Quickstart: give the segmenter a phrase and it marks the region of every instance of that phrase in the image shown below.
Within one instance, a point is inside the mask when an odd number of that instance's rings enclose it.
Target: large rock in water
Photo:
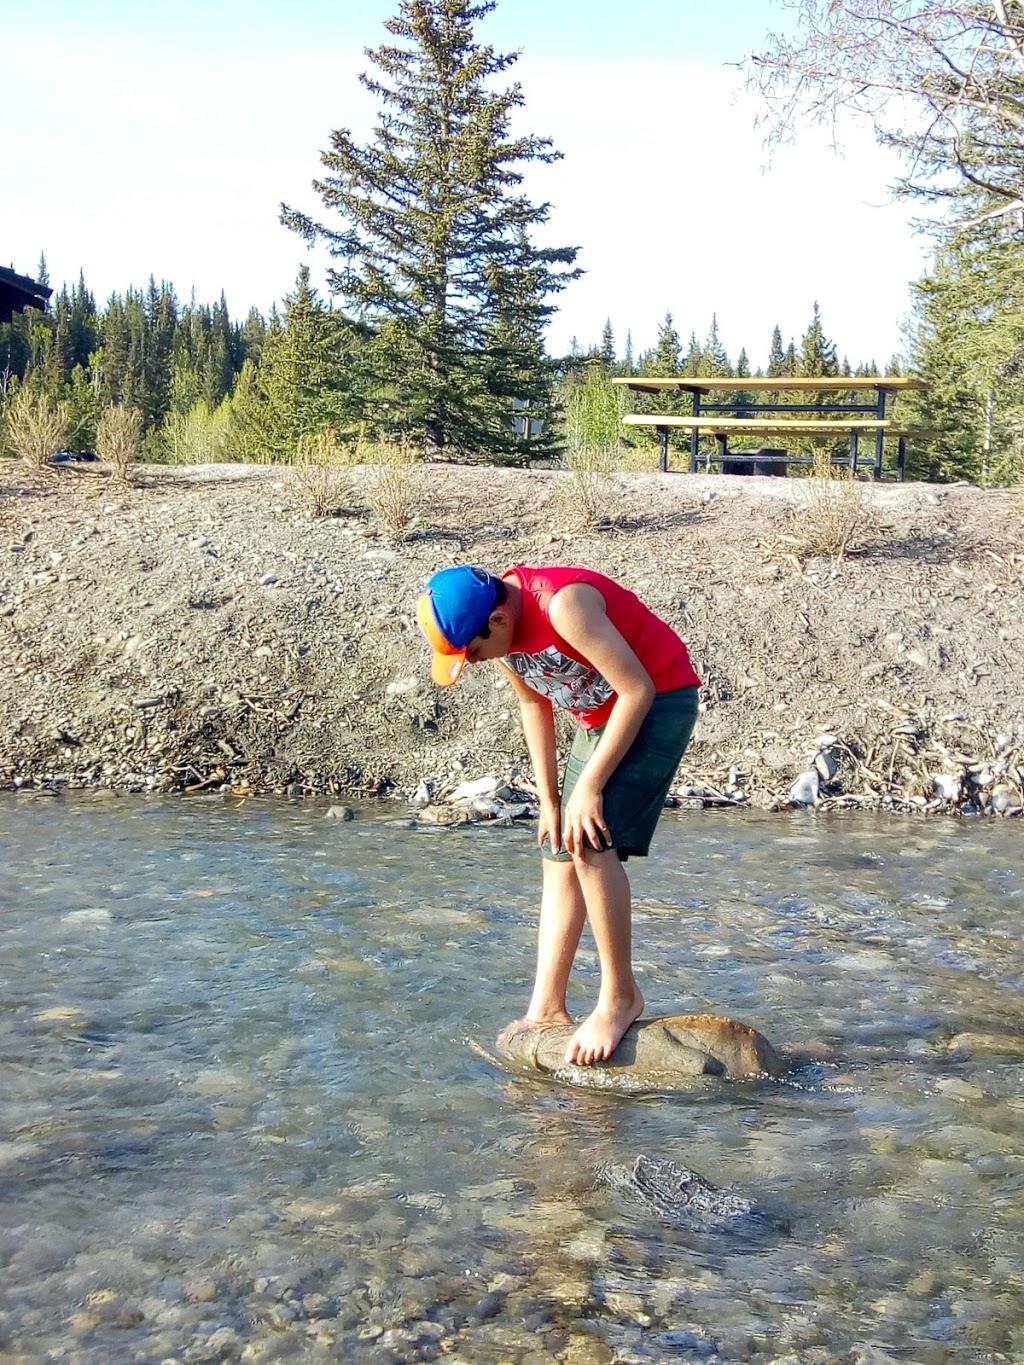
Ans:
[[[698,1076],[711,1075],[733,1078],[781,1075],[784,1063],[766,1038],[750,1026],[725,1016],[696,1014],[640,1019],[628,1029],[609,1060],[582,1067],[565,1061],[565,1052],[575,1027],[537,1024],[524,1020],[513,1021],[499,1035],[495,1046],[501,1058],[526,1070],[545,1073],[573,1083],[629,1091],[674,1089]]]

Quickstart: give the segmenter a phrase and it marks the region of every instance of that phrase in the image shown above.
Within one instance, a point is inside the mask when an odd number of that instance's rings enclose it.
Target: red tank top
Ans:
[[[653,613],[636,595],[607,576],[582,567],[536,567],[514,566],[502,576],[514,578],[522,590],[523,612],[504,662],[529,688],[547,697],[555,705],[569,710],[584,729],[593,729],[606,723],[617,695],[609,683],[596,669],[557,634],[548,617],[551,598],[567,584],[588,583],[603,596],[608,618],[623,636],[653,680],[657,693],[701,684],[684,642],[667,623]]]

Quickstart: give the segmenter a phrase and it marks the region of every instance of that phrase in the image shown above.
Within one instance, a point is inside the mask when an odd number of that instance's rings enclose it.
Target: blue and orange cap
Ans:
[[[457,681],[465,664],[467,647],[485,626],[493,608],[497,591],[496,579],[484,569],[467,565],[444,569],[432,576],[417,601],[417,622],[433,651],[431,677],[438,686],[449,686]]]

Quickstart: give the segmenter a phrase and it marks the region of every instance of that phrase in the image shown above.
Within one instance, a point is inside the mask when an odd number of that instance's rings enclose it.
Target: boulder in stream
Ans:
[[[785,1066],[770,1042],[753,1027],[728,1017],[710,1014],[689,1014],[640,1019],[630,1027],[609,1060],[582,1067],[565,1061],[565,1051],[575,1027],[537,1024],[517,1019],[500,1032],[495,1046],[500,1059],[522,1070],[544,1073],[573,1084],[635,1092],[683,1088],[699,1076],[712,1075],[736,1079],[781,1075]]]

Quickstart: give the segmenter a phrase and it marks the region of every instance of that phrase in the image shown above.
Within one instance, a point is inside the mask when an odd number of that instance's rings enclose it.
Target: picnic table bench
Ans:
[[[813,456],[795,456],[776,448],[738,449],[729,445],[730,436],[849,436],[848,455],[831,457],[833,463],[845,463],[856,473],[862,435],[873,437],[873,476],[881,479],[885,439],[897,441],[896,478],[903,481],[907,439],[922,434],[919,429],[897,425],[888,414],[889,399],[900,392],[928,388],[924,381],[896,376],[747,378],[719,377],[634,377],[613,379],[613,383],[641,393],[687,392],[692,396],[691,414],[628,414],[622,419],[625,426],[653,426],[658,433],[661,471],[668,471],[669,436],[672,428],[690,432],[690,471],[696,471],[702,459],[709,470],[712,464],[788,465],[813,463]],[[718,454],[700,454],[699,436],[714,435],[718,445]],[[708,395],[737,394],[732,402],[706,402]],[[827,395],[815,402],[800,401],[801,397],[816,394]],[[868,401],[855,401],[863,394]]]

